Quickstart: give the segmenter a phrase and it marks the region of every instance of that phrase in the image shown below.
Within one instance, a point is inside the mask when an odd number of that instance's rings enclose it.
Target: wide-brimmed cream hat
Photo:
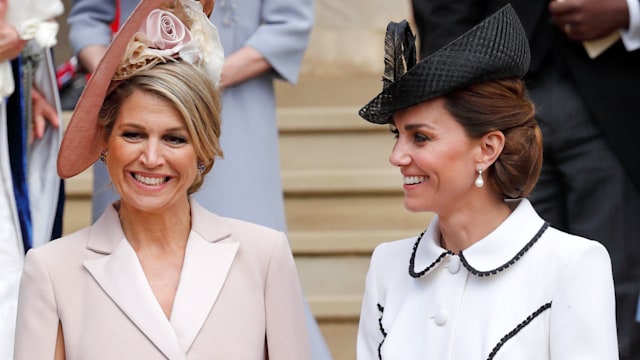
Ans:
[[[515,77],[523,77],[528,71],[530,60],[530,50],[525,31],[515,11],[510,4],[508,4],[456,39],[414,65],[396,79],[390,82],[386,81],[382,91],[359,111],[360,116],[370,122],[380,124],[390,123],[395,112],[473,84],[485,81]],[[399,53],[406,58],[411,58],[411,54],[405,54],[407,49],[415,51],[415,47],[409,47],[405,39],[398,39],[396,44],[385,44],[385,59],[399,64],[411,61],[396,58]],[[410,31],[400,33],[412,36]],[[404,51],[397,51],[399,47]]]
[[[77,104],[65,132],[58,155],[57,166],[59,177],[66,178],[73,177],[86,169],[99,159],[102,148],[102,132],[98,120],[99,111],[114,81],[121,81],[134,74],[139,67],[148,67],[158,63],[172,61],[179,58],[204,68],[213,82],[217,82],[224,57],[216,28],[210,22],[208,18],[213,6],[213,1],[207,1],[202,4],[195,0],[142,0],[124,23],[108,47],[103,58],[89,80]],[[182,9],[177,16],[171,16],[176,8]],[[154,29],[150,23],[154,15]],[[129,60],[135,56],[134,63]],[[138,45],[134,50],[132,44]],[[157,10],[161,10],[159,16]]]

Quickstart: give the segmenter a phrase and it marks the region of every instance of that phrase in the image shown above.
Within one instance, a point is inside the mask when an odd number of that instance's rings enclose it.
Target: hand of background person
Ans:
[[[35,140],[42,138],[44,135],[47,121],[53,126],[57,128],[59,125],[59,118],[56,110],[34,86],[31,90],[33,125],[33,138],[29,139],[29,143],[31,143]]]
[[[21,39],[20,38],[15,28],[4,21],[8,8],[8,0],[0,0],[0,62],[11,60],[17,57],[25,46],[26,41]]]
[[[260,75],[271,69],[270,63],[264,58],[260,52],[253,48],[248,46],[244,46],[225,58],[220,77],[219,86],[221,89],[228,88],[243,82]]]
[[[83,69],[89,73],[93,73],[96,69],[106,51],[106,47],[102,45],[91,45],[86,47],[79,51],[78,56],[79,62]]]
[[[571,39],[577,41],[586,41],[598,39],[620,29],[624,29],[628,28],[629,22],[629,12],[626,0],[556,0],[550,2],[549,9],[553,20],[558,27]]]

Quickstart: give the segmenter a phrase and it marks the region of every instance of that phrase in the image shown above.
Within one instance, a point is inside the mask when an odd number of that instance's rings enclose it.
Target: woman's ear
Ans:
[[[503,151],[505,143],[505,136],[503,132],[498,130],[494,130],[489,132],[482,136],[479,143],[481,150],[481,154],[478,160],[479,162],[485,169],[492,165]]]

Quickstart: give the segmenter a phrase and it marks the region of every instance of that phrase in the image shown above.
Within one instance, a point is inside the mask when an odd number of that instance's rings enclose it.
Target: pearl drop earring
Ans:
[[[475,180],[475,186],[478,188],[482,188],[484,184],[484,181],[482,175],[483,170],[482,167],[478,166],[477,170],[478,174],[477,178]]]

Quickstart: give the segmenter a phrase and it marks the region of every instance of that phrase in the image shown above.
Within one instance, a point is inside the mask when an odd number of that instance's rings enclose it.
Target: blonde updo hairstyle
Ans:
[[[208,17],[210,16],[213,10],[215,3],[215,1],[213,0],[198,0],[201,4],[203,8],[203,11],[206,15]]]
[[[528,97],[523,81],[516,78],[487,81],[472,85],[445,95],[445,106],[455,119],[463,126],[468,136],[478,138],[491,131],[497,130],[502,132],[506,138],[503,150],[493,165],[484,171],[489,184],[498,190],[505,199],[512,199],[526,197],[534,187],[540,174],[543,154],[542,143],[542,133],[535,119],[535,107]]]
[[[172,104],[182,116],[193,143],[198,160],[204,164],[204,171],[198,174],[194,182],[188,190],[188,194],[193,194],[201,187],[205,175],[211,170],[215,159],[223,156],[219,141],[221,120],[220,116],[221,106],[219,93],[204,71],[191,64],[179,61],[160,64],[140,72],[129,78],[112,85],[113,89],[106,97],[98,115],[104,141],[110,137],[121,107],[124,101],[136,90],[156,95]]]

